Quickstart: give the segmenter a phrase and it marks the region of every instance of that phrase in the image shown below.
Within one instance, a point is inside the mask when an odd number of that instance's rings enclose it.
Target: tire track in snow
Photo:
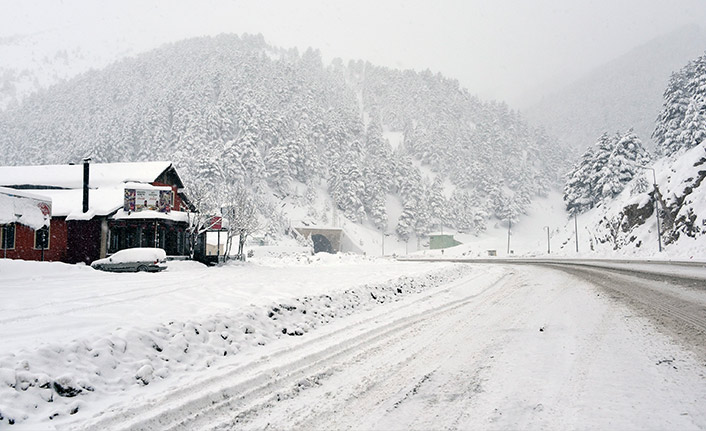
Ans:
[[[506,325],[515,327],[523,317],[507,305],[518,292],[527,287],[521,274],[512,274],[502,285],[485,296],[441,316],[426,320],[410,330],[387,339],[383,346],[361,352],[360,363],[350,360],[345,363],[346,376],[332,376],[332,381],[326,388],[336,388],[331,398],[307,397],[307,406],[311,406],[300,416],[294,410],[289,417],[277,417],[286,427],[296,429],[346,429],[352,427],[356,429],[454,429],[463,428],[469,408],[484,390],[485,375],[494,366],[494,359],[513,335],[511,331],[501,331],[489,339],[485,335],[478,337],[479,343],[474,343],[472,333]],[[346,375],[364,375],[362,383],[347,389]],[[261,419],[258,423],[245,424],[245,429],[262,429],[265,425]]]
[[[349,375],[351,367],[364,368],[355,375],[370,376],[350,390],[339,379],[338,373],[332,373],[326,378],[333,380],[325,389],[333,387],[336,393],[331,395],[333,404],[329,402],[318,409],[309,403],[303,409],[303,416],[297,407],[283,418],[279,412],[278,422],[271,425],[277,428],[285,424],[287,428],[304,429],[332,429],[341,428],[341,423],[356,423],[358,428],[364,429],[375,426],[376,421],[384,416],[404,415],[408,404],[418,404],[421,391],[426,391],[426,386],[439,384],[433,381],[436,373],[447,358],[440,357],[437,344],[444,344],[451,338],[461,338],[461,333],[470,331],[482,310],[494,309],[496,304],[514,293],[513,289],[506,288],[513,276],[509,276],[495,284],[492,290],[485,289],[482,295],[453,307],[447,307],[418,320],[409,326],[395,330],[373,344],[366,344],[351,357],[342,357],[337,368]],[[262,429],[269,425],[262,422],[270,419],[272,409],[289,409],[271,400],[250,412],[238,422],[229,419],[210,429],[218,430],[243,429]],[[486,361],[491,352],[502,342],[498,341],[474,353],[483,366],[472,366],[474,371],[471,383],[459,393],[458,382],[454,380],[451,397],[457,402],[465,402],[479,392],[478,369],[488,368]],[[426,430],[433,425],[422,421],[411,426]],[[371,409],[370,401],[376,401],[375,410],[381,417],[375,416]],[[473,316],[468,316],[469,306],[473,307]],[[363,418],[360,414],[361,410],[367,412]],[[409,344],[410,339],[416,340],[413,344]],[[364,418],[367,422],[361,423]]]
[[[499,276],[495,272],[492,279],[482,290],[438,306],[425,305],[431,295],[404,304],[396,309],[414,308],[415,312],[391,321],[389,317],[382,315],[366,319],[334,332],[265,357],[257,365],[249,364],[234,368],[223,367],[223,373],[216,377],[195,381],[157,400],[150,400],[135,408],[116,409],[86,424],[79,425],[75,429],[160,429],[167,430],[190,429],[202,429],[208,427],[231,426],[245,420],[276,400],[276,393],[287,393],[300,382],[319,379],[336,372],[338,361],[355,356],[395,336],[401,331],[435,319],[455,309],[461,308],[480,300],[499,289],[507,278],[507,274]],[[479,276],[474,274],[449,284],[434,293],[453,290]],[[284,363],[273,366],[268,363]],[[217,419],[221,425],[212,422]]]

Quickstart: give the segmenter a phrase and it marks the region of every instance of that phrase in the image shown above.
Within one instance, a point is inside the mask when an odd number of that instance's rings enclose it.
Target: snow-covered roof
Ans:
[[[68,189],[80,189],[83,185],[83,164],[74,165],[50,165],[28,166],[0,166],[0,186],[18,186],[25,185],[63,188]],[[155,181],[161,174],[172,166],[172,162],[164,161],[156,161],[152,162],[102,163],[90,163],[89,187],[94,188],[105,186],[112,186],[129,182],[147,183]]]
[[[109,187],[102,187],[95,189],[89,189],[89,213],[83,214],[82,210],[83,192],[81,188],[75,189],[42,189],[41,193],[51,198],[52,202],[52,217],[61,217],[65,216],[70,220],[84,220],[89,219],[96,215],[103,216],[110,214],[119,208],[123,208],[124,198],[124,185]],[[91,217],[86,218],[90,213]]]
[[[39,195],[39,200],[45,197],[49,201],[52,217],[67,217],[67,220],[89,220],[96,216],[107,216],[122,208],[124,203],[125,189],[130,188],[142,190],[172,190],[167,186],[154,186],[150,184],[172,167],[172,163],[167,161],[119,163],[92,163],[90,167],[89,184],[89,212],[82,212],[83,200],[83,164],[71,165],[16,166],[0,167],[0,186],[29,186],[32,190],[7,188],[14,194]],[[179,215],[170,215],[152,216],[143,211],[137,216],[133,214],[128,218],[147,218],[180,219]],[[10,211],[8,216],[15,222],[15,213]]]
[[[142,220],[147,219],[152,219],[169,220],[177,222],[188,222],[188,213],[179,211],[172,211],[167,213],[150,210],[145,210],[137,212],[130,212],[124,211],[121,207],[111,218],[118,220],[123,220],[138,219]]]
[[[34,229],[38,229],[48,224],[49,218],[45,212],[51,211],[52,205],[52,200],[48,197],[21,190],[17,190],[0,187],[0,224],[7,224],[16,222],[30,227]]]
[[[149,184],[133,182],[124,182],[124,188],[127,189],[150,190],[156,190],[171,191],[172,188],[168,186],[156,186]]]
[[[94,189],[89,189],[89,212],[84,214],[82,211],[83,194],[82,189],[45,189],[41,190],[42,194],[50,198],[53,203],[52,212],[52,217],[67,217],[67,220],[89,220],[95,216],[104,216],[109,215],[119,209],[122,211],[124,203],[124,198],[125,188],[130,188],[162,190],[172,190],[168,187],[160,186],[153,186],[148,184],[128,183],[111,187],[101,187]],[[130,218],[156,218],[148,214],[155,211],[141,211]],[[158,218],[173,219],[173,217],[156,217]]]

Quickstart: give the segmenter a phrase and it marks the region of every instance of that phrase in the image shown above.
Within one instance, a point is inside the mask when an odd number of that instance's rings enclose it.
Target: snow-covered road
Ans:
[[[615,265],[603,266],[596,264],[588,265],[550,264],[550,267],[558,268],[601,288],[602,291],[626,304],[651,320],[659,329],[681,344],[688,346],[702,357],[706,359],[706,270],[702,267],[686,267],[673,266],[666,268],[655,268],[654,265],[646,271],[631,265]]]
[[[638,312],[583,278],[553,269],[531,266],[496,265],[475,267],[468,277],[343,318],[302,337],[285,339],[247,353],[193,376],[170,383],[168,388],[146,387],[131,400],[116,404],[87,421],[73,423],[80,429],[525,429],[537,428],[662,429],[703,429],[706,425],[706,368],[703,357],[675,343]]]

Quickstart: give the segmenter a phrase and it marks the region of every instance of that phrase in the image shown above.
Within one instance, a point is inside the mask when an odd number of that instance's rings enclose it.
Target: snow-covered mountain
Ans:
[[[317,50],[275,49],[258,36],[225,35],[185,40],[118,62],[99,71],[90,71],[27,98],[23,104],[0,114],[0,163],[13,165],[75,162],[90,154],[96,161],[133,161],[166,159],[174,161],[188,182],[206,184],[217,190],[243,184],[262,198],[263,212],[271,218],[280,213],[272,196],[306,209],[307,216],[322,223],[330,222],[337,210],[353,222],[396,232],[401,239],[423,236],[441,224],[471,233],[483,229],[488,218],[516,218],[526,209],[533,196],[544,194],[557,180],[565,159],[555,141],[530,126],[504,104],[481,102],[453,80],[432,73],[391,70],[360,61],[344,64],[339,59],[325,66]]]
[[[667,84],[671,73],[706,50],[706,30],[697,26],[688,26],[653,40],[633,49],[624,55],[596,69],[578,81],[545,97],[537,104],[527,109],[524,113],[531,122],[543,125],[549,133],[579,152],[589,146],[604,132],[612,133],[632,128],[649,149],[654,147],[650,137],[654,127],[654,122],[660,110],[663,91]]]
[[[116,60],[138,52],[123,39],[97,39],[83,38],[73,41],[58,37],[55,31],[47,30],[46,31],[0,38],[0,107],[0,111],[21,103],[25,98],[39,90],[71,78],[92,68],[102,68]]]
[[[640,145],[633,145],[630,158],[615,149],[604,152],[602,138],[594,148],[586,152],[581,162],[574,167],[571,178],[565,188],[565,200],[570,210],[580,214],[587,231],[591,249],[610,249],[642,254],[641,250],[649,242],[653,243],[650,249],[657,253],[660,244],[668,249],[678,249],[680,256],[703,253],[706,245],[706,186],[703,181],[706,177],[706,53],[689,63],[673,74],[664,93],[663,107],[658,116],[653,135],[656,142],[656,152],[659,157],[652,166],[647,166],[647,160],[640,156]],[[609,160],[617,160],[612,166]]]

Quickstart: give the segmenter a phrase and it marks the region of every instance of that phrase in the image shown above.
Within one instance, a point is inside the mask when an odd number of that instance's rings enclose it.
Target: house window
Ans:
[[[12,224],[0,225],[0,249],[6,250],[15,248],[15,225],[13,222]]]
[[[134,247],[135,235],[135,228],[128,228],[121,226],[113,226],[110,230],[109,253],[113,253],[126,248]]]
[[[133,227],[129,227],[127,230],[125,247],[128,248],[139,247],[138,241],[139,235],[139,228],[134,226]]]
[[[49,227],[45,226],[40,229],[36,230],[35,229],[34,246],[35,249],[49,249],[49,237],[50,239],[49,231]]]
[[[184,233],[182,230],[178,230],[176,238],[177,238],[177,254],[179,255],[183,255],[184,253]]]
[[[152,226],[143,226],[142,230],[142,234],[141,238],[140,247],[156,247],[155,240],[155,228]]]
[[[166,248],[166,230],[163,226],[158,231],[158,243],[157,247],[164,249]]]

